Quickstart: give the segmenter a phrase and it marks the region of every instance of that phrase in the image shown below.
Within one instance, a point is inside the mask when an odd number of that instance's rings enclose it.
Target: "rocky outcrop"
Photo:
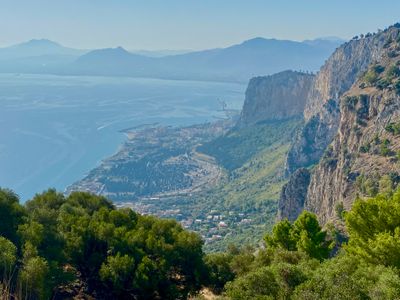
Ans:
[[[287,158],[287,171],[293,175],[284,189],[292,190],[298,187],[296,169],[318,163],[312,173],[305,200],[303,194],[291,198],[285,196],[285,190],[281,199],[279,215],[295,218],[294,212],[300,212],[299,206],[304,202],[303,208],[316,213],[321,221],[325,223],[336,218],[336,208],[340,206],[349,209],[357,195],[372,196],[383,187],[394,187],[399,181],[399,165],[396,161],[400,158],[396,153],[400,153],[400,68],[400,26],[397,24],[382,32],[351,41],[340,47],[327,62],[316,77],[304,112],[305,124],[292,146]],[[293,205],[293,209],[287,208]]]
[[[269,76],[251,78],[246,93],[244,105],[238,125],[243,126],[251,125],[264,120],[281,120],[288,119],[295,116],[302,116],[306,103],[307,96],[313,81],[314,75],[299,72],[289,71],[285,71]]]
[[[367,87],[363,79],[356,83],[341,99],[341,115],[338,132],[333,141],[326,150],[320,162],[314,170],[310,183],[304,207],[308,210],[315,212],[323,223],[336,218],[335,208],[339,205],[343,205],[345,209],[349,209],[357,195],[366,196],[374,196],[378,191],[383,192],[396,186],[399,181],[400,166],[398,161],[400,149],[400,70],[398,66],[400,62],[400,53],[393,49],[400,47],[400,43],[394,45],[388,48],[387,54],[396,56],[395,58],[385,57],[379,61],[379,68],[385,69],[373,85]],[[385,81],[388,86],[380,86]],[[378,66],[373,64],[372,68]],[[390,74],[394,71],[396,75]]]
[[[388,38],[397,28],[393,27],[387,31],[357,39],[352,40],[339,47],[327,61],[318,73],[310,90],[304,112],[305,124],[303,129],[293,144],[289,153],[287,163],[287,172],[291,173],[300,167],[305,167],[317,163],[326,148],[332,140],[337,131],[340,118],[339,105],[339,99],[354,83],[359,76],[365,71],[370,63],[380,59],[384,50],[384,46]]]
[[[307,189],[309,185],[310,179],[310,173],[306,168],[302,168],[295,171],[292,175],[288,183],[283,186],[280,197],[279,204],[278,217],[277,215],[278,220],[287,219],[290,221],[294,221],[304,208],[304,203],[306,199],[307,193]]]

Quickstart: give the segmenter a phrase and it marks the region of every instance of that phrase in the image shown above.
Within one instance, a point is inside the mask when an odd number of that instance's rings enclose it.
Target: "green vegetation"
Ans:
[[[393,135],[397,135],[400,134],[400,122],[392,122],[388,124],[385,128],[385,130],[393,134]]]
[[[213,140],[197,148],[199,151],[209,155],[215,157],[219,164],[229,171],[232,171],[242,166],[254,156],[273,144],[279,143],[299,125],[299,118],[291,118],[293,119],[282,121],[270,121],[261,123],[243,128],[235,128],[226,134]]]
[[[250,246],[237,247],[232,245],[224,252],[205,255],[202,251],[202,241],[196,234],[186,231],[175,221],[140,215],[129,209],[117,209],[105,198],[85,193],[76,192],[67,197],[52,190],[37,195],[23,206],[18,203],[18,197],[9,190],[0,189],[0,203],[9,226],[2,226],[0,233],[0,295],[3,299],[17,298],[22,299],[62,299],[74,297],[104,299],[186,299],[204,287],[226,299],[399,299],[400,292],[400,190],[392,190],[399,175],[389,174],[380,177],[377,183],[380,193],[368,199],[357,199],[350,211],[345,211],[343,204],[337,207],[337,213],[341,215],[348,237],[347,242],[343,244],[336,229],[332,225],[322,228],[314,214],[304,211],[293,224],[285,220],[278,222],[264,238],[264,247],[258,249]]]
[[[363,79],[368,85],[373,86],[377,81],[379,77],[379,74],[372,68],[371,68],[364,74]]]
[[[380,154],[383,156],[387,156],[391,155],[392,152],[389,146],[390,146],[390,140],[386,139],[384,139],[381,144],[380,147]]]
[[[323,231],[319,226],[314,215],[305,212],[292,224],[285,220],[276,224],[271,234],[266,235],[266,248],[255,252],[248,249],[243,249],[235,254],[226,254],[224,264],[230,266],[231,270],[235,275],[235,280],[225,283],[225,296],[231,299],[398,299],[400,295],[400,245],[398,241],[400,236],[400,191],[392,192],[385,194],[381,194],[367,200],[357,199],[351,211],[346,212],[341,210],[349,236],[348,243],[341,245],[335,238],[335,233]],[[333,245],[336,241],[336,250],[339,246],[339,252],[330,251],[329,257],[327,254]],[[294,232],[300,232],[300,239],[296,239]],[[238,268],[237,260],[244,261]],[[298,244],[310,246],[302,249]],[[310,251],[310,249],[318,249],[323,251]],[[313,236],[320,237],[313,240]]]
[[[282,186],[286,182],[284,172],[286,157],[294,131],[302,124],[300,118],[293,118],[288,120],[259,123],[245,128],[236,128],[219,138],[198,148],[198,150],[215,157],[218,162],[226,168],[227,178],[217,186],[197,196],[194,205],[195,219],[205,219],[211,210],[225,214],[230,213],[235,215],[239,213],[246,215],[242,222],[235,222],[228,217],[228,228],[217,232],[222,237],[210,243],[206,242],[206,251],[222,251],[231,243],[236,244],[245,244],[258,245],[264,233],[272,228],[277,208],[277,204]],[[208,236],[208,232],[213,229],[201,225],[198,232],[204,236]]]
[[[11,293],[22,299],[50,299],[56,295],[67,293],[66,299],[75,295],[68,293],[77,282],[86,285],[88,294],[96,293],[99,298],[114,299],[118,298],[139,299],[161,298],[166,299],[181,299],[198,290],[205,277],[205,265],[203,261],[202,241],[196,234],[186,231],[175,221],[157,219],[153,217],[139,215],[129,209],[118,210],[105,198],[83,193],[76,192],[67,197],[52,190],[37,195],[24,206],[19,205],[17,196],[8,190],[0,190],[0,202],[2,218],[0,233],[0,267],[1,271],[0,292],[2,299],[8,299]]]
[[[264,239],[268,247],[279,247],[291,251],[301,251],[307,254],[309,257],[322,260],[327,258],[332,247],[332,243],[326,237],[326,232],[322,231],[317,219],[316,216],[308,212],[304,211],[293,224],[289,223],[286,219],[276,224],[273,229],[272,234],[267,234]]]
[[[344,98],[344,102],[343,102],[345,106],[352,110],[355,109],[356,106],[358,102],[358,96],[347,96]]]
[[[392,65],[388,68],[387,72],[386,77],[388,81],[392,81],[394,79],[399,77],[400,75],[400,71],[399,66],[395,65]]]
[[[400,92],[400,79],[399,81],[400,74],[399,61],[398,61],[391,65],[386,68],[380,65],[374,65],[367,70],[361,79],[364,81],[360,84],[360,88],[364,88],[367,86],[375,87],[381,90],[389,88],[390,89],[394,89],[398,95]],[[392,59],[398,56],[398,52],[393,50],[388,52],[388,58]],[[350,96],[348,100],[351,100],[351,98],[355,98]]]

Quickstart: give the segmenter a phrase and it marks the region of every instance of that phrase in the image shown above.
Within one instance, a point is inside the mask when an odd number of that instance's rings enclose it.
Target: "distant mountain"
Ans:
[[[121,47],[109,48],[90,51],[90,52],[81,56],[69,66],[69,71],[75,74],[96,75],[129,76],[147,76],[147,69],[153,69],[155,59],[148,57],[131,53]]]
[[[164,50],[127,50],[130,52],[134,54],[136,54],[149,57],[161,57],[173,55],[178,55],[185,54],[190,52],[194,52],[191,50],[184,50],[186,49],[180,50],[170,50],[166,49]]]
[[[87,50],[81,50],[65,47],[55,42],[45,39],[34,39],[27,42],[3,48],[0,48],[0,72],[39,73],[59,72],[62,68],[76,60],[80,56],[87,52]]]
[[[233,81],[248,81],[251,77],[276,73],[287,69],[298,70],[317,71],[327,58],[343,42],[338,39],[320,39],[301,42],[273,39],[255,38],[231,47],[164,56],[143,52],[141,54],[129,52],[121,47],[95,50],[88,52],[64,47],[54,42],[47,40],[36,40],[6,48],[0,49],[0,72],[24,72],[81,75],[124,76],[175,79],[206,80]]]
[[[141,76],[176,79],[246,81],[252,77],[260,75],[271,74],[289,69],[313,71],[317,71],[327,58],[343,42],[339,40],[327,40],[323,39],[301,42],[273,39],[255,38],[227,48],[213,49],[160,57],[147,57],[143,55],[133,54],[121,48],[113,49],[95,50],[78,59],[73,65],[70,71],[76,74]]]
[[[83,50],[74,49],[65,47],[55,42],[45,39],[32,39],[30,41],[4,48],[0,48],[0,60],[9,59],[21,58],[42,56],[57,55],[69,55],[78,56],[83,54],[87,51]]]

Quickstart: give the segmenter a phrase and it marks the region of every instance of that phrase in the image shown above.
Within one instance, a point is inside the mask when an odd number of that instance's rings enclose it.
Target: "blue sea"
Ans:
[[[211,121],[225,115],[221,110],[221,101],[226,102],[229,109],[240,109],[243,103],[246,85],[230,83],[164,80],[135,78],[95,77],[9,74],[0,74],[0,186],[13,189],[25,202],[35,194],[51,187],[63,191],[67,186],[80,179],[103,159],[115,153],[125,138],[121,130],[143,124],[186,125]]]

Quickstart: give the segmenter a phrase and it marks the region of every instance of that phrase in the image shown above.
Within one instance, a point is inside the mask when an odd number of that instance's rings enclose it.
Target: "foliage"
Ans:
[[[395,122],[397,123],[391,122],[393,123],[389,123],[385,128],[385,130],[393,134],[393,135],[397,135],[400,134],[400,122]]]
[[[23,207],[16,206],[23,212],[21,222],[12,234],[20,243],[16,245],[4,236],[0,236],[0,276],[0,291],[5,294],[10,292],[23,299],[49,299],[54,297],[55,288],[81,280],[87,285],[87,293],[107,299],[185,299],[205,286],[215,293],[234,299],[399,299],[400,292],[400,190],[392,191],[400,179],[398,174],[392,173],[374,178],[380,193],[367,199],[357,199],[352,208],[344,213],[343,204],[336,208],[340,217],[344,218],[349,241],[339,251],[331,252],[333,244],[327,230],[335,231],[332,224],[322,229],[315,215],[305,211],[292,224],[286,220],[277,223],[265,238],[265,248],[229,246],[227,252],[204,255],[202,251],[202,241],[196,234],[186,231],[175,221],[158,219],[150,216],[141,216],[129,209],[117,209],[105,198],[85,193],[74,193],[67,197],[52,190],[37,195]],[[12,203],[13,193],[8,192],[3,199],[3,203]],[[73,269],[72,276],[66,277],[65,268]],[[56,256],[55,249],[61,252]]]
[[[390,82],[391,81],[396,78],[400,76],[400,70],[398,66],[394,65],[393,65],[389,67],[387,71],[387,78]]]
[[[8,239],[17,245],[19,243],[19,239],[17,233],[18,226],[22,223],[25,212],[24,208],[19,204],[19,198],[15,193],[10,190],[0,188],[0,235]]]
[[[223,289],[226,283],[233,280],[235,276],[231,266],[233,255],[226,253],[213,253],[209,254],[205,257],[205,261],[207,268],[208,280],[208,285],[214,292],[218,293],[222,292]]]
[[[310,279],[298,286],[293,294],[292,299],[386,299],[397,299],[400,295],[400,278],[396,272],[391,269],[376,265],[368,265],[348,255],[341,255],[328,261],[315,270]]]
[[[106,198],[80,192],[74,193],[66,197],[52,189],[37,195],[23,207],[18,204],[17,197],[9,190],[1,190],[0,199],[5,211],[9,213],[5,218],[7,222],[0,233],[0,250],[3,254],[0,258],[0,283],[12,280],[8,287],[25,299],[50,299],[56,287],[63,286],[74,280],[83,280],[88,287],[87,292],[95,292],[105,298],[127,298],[147,299],[151,298],[176,299],[186,298],[189,293],[195,293],[206,279],[206,269],[203,260],[202,241],[196,234],[184,230],[176,221],[159,219],[148,216],[141,216],[129,209],[117,210]],[[18,248],[5,237],[11,237],[20,242]]]
[[[0,274],[5,274],[3,275],[6,279],[7,278],[11,277],[13,268],[16,262],[17,258],[17,249],[15,245],[10,241],[5,238],[0,236],[0,254],[1,252],[0,259]]]
[[[327,258],[333,246],[332,241],[327,240],[327,233],[322,230],[315,215],[304,210],[303,212],[293,224],[291,224],[286,220],[277,223],[274,227],[271,235],[266,235],[264,239],[268,247],[279,247],[291,251],[302,251],[308,254],[310,257],[322,260]]]
[[[310,259],[305,253],[294,251],[290,251],[280,248],[261,250],[256,253],[253,252],[253,262],[248,265],[246,272],[237,276],[235,280],[227,283],[225,287],[226,293],[231,299],[288,299],[296,287],[308,279],[314,270],[320,263],[316,260]]]
[[[392,195],[385,195],[381,194],[366,200],[357,199],[354,204],[352,209],[346,216],[346,223],[348,230],[350,240],[346,248],[348,252],[360,257],[367,262],[400,268],[400,189]]]
[[[363,78],[366,83],[370,85],[374,85],[378,79],[379,78],[378,74],[374,69],[370,69],[364,74]]]

